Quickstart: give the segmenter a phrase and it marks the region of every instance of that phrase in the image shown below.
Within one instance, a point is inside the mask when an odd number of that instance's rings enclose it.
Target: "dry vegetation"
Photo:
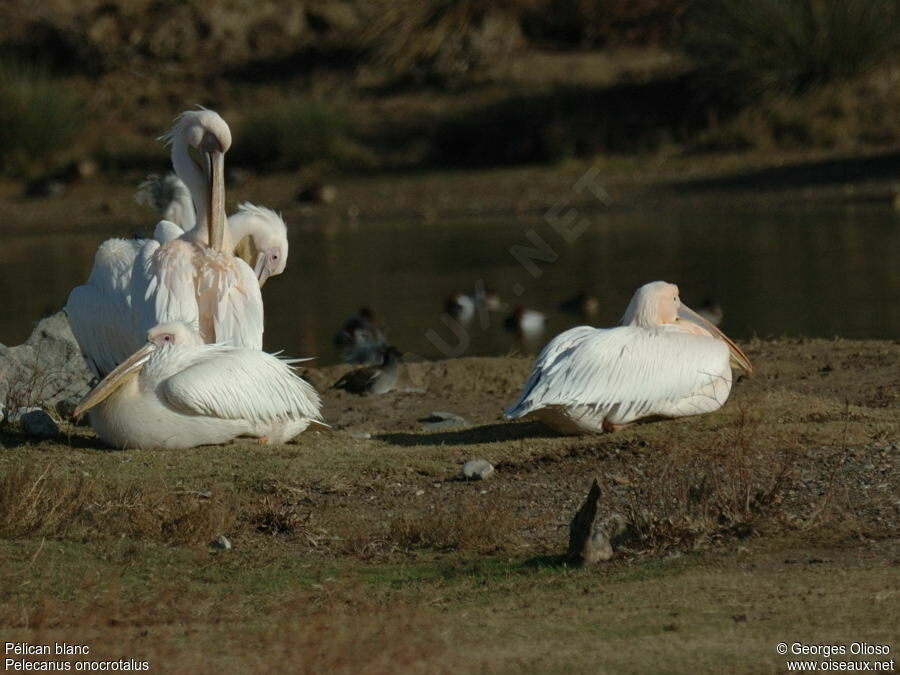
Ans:
[[[746,345],[758,372],[737,384],[727,408],[715,414],[647,424],[597,438],[556,437],[534,423],[501,424],[498,402],[512,397],[531,364],[525,359],[468,359],[406,366],[407,381],[425,389],[364,398],[332,391],[325,411],[336,432],[305,434],[288,446],[235,445],[182,451],[105,451],[85,428],[72,426],[58,442],[28,443],[11,427],[2,432],[0,460],[0,625],[10,640],[86,642],[106,658],[145,658],[167,672],[219,672],[222,668],[272,672],[550,672],[645,671],[664,658],[673,672],[777,670],[774,644],[783,639],[891,642],[899,618],[891,584],[900,558],[897,424],[899,345],[881,342],[779,341]],[[562,562],[571,519],[595,475],[602,485],[601,515],[624,514],[631,528],[612,562],[574,570]],[[427,434],[418,422],[432,411],[449,408],[473,421],[473,427]],[[486,482],[467,482],[457,477],[462,462],[480,455],[495,464],[498,472]],[[344,366],[309,371],[314,382],[333,382]],[[232,541],[233,551],[216,551],[207,544],[221,533]]]
[[[659,0],[589,2],[568,0],[507,0],[487,6],[470,0],[408,2],[232,3],[205,4],[194,0],[177,6],[148,2],[52,0],[40,15],[22,0],[12,3],[0,28],[0,140],[4,175],[28,180],[52,177],[68,182],[82,178],[85,165],[114,175],[160,169],[156,138],[176,112],[199,101],[221,111],[237,131],[232,165],[255,171],[369,172],[380,169],[539,163],[610,153],[684,152],[761,149],[883,147],[897,142],[897,25],[900,15],[893,0],[856,3],[840,0],[767,2]]]

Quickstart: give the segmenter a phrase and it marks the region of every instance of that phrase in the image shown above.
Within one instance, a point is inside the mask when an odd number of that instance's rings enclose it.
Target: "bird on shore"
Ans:
[[[539,355],[521,396],[505,413],[511,419],[532,416],[563,433],[610,432],[636,420],[651,417],[676,417],[711,412],[720,408],[728,398],[732,384],[732,364],[750,373],[753,368],[745,354],[721,331],[681,303],[677,285],[659,281],[641,286],[632,298],[618,327],[605,329],[580,326],[564,332],[549,342]]]
[[[562,311],[566,313],[578,315],[585,318],[589,318],[594,316],[598,313],[600,306],[599,299],[582,291],[573,297],[561,302],[558,307]]]
[[[532,339],[539,337],[544,332],[546,323],[546,316],[541,312],[520,305],[515,307],[512,313],[504,321],[504,326],[509,330],[525,338]]]
[[[273,210],[247,202],[239,204],[237,212],[228,217],[226,224],[229,238],[234,244],[233,253],[252,267],[262,288],[268,278],[282,273],[286,267],[289,248],[286,225],[282,217]],[[170,173],[164,176],[151,174],[141,183],[135,196],[137,203],[150,205],[161,218],[155,229],[154,238],[163,244],[178,238],[196,225],[196,215],[191,194],[184,182],[176,174]]]
[[[333,344],[340,352],[342,359],[346,362],[361,365],[381,365],[387,343],[384,329],[377,320],[373,310],[365,306],[360,308],[358,312],[346,320],[340,330],[333,338]]]
[[[255,438],[264,443],[284,443],[309,427],[325,427],[320,411],[321,402],[314,388],[294,372],[292,365],[306,359],[284,359],[262,351],[219,344],[206,344],[193,326],[179,321],[157,325],[148,332],[146,344],[109,373],[82,401],[74,412],[76,418],[88,413],[91,425],[105,444],[120,448],[188,448],[200,445],[227,443],[239,437]]]
[[[501,311],[505,308],[498,294],[492,290],[484,288],[483,283],[479,281],[473,294],[453,293],[445,300],[444,309],[447,314],[463,324],[471,321],[477,311],[485,312],[492,311]]]
[[[257,277],[247,264],[230,253],[234,247],[225,225],[224,206],[224,156],[231,144],[230,128],[215,111],[202,109],[185,112],[178,116],[175,126],[164,138],[170,144],[173,168],[189,190],[197,217],[195,226],[173,240],[164,243],[156,240],[108,240],[99,247],[89,281],[71,291],[66,309],[74,335],[90,368],[99,376],[107,374],[142,344],[148,330],[159,323],[172,320],[188,321],[199,331],[205,342],[225,342],[261,350],[263,327],[263,306]],[[192,148],[199,153],[203,163],[203,170],[195,164],[190,153]]]
[[[349,392],[362,395],[369,394],[383,394],[392,390],[399,379],[400,368],[399,361],[402,356],[401,352],[393,346],[386,346],[382,353],[382,361],[380,365],[360,368],[349,372],[344,375],[334,384],[332,388],[343,389]]]

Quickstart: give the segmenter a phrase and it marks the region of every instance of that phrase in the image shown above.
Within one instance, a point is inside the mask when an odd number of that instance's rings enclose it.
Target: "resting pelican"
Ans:
[[[282,217],[271,209],[246,202],[239,204],[237,212],[228,218],[226,225],[230,239],[235,245],[234,253],[252,266],[262,288],[268,278],[282,273],[286,266],[289,248],[286,225]],[[170,173],[165,176],[151,175],[141,183],[135,196],[137,202],[150,205],[162,219],[156,226],[154,238],[162,244],[181,237],[185,231],[196,226],[196,216],[193,205],[194,199],[184,182],[176,175]]]
[[[541,352],[519,400],[505,412],[511,420],[531,415],[564,433],[607,432],[639,419],[652,416],[675,417],[711,412],[720,408],[728,398],[732,383],[731,362],[749,373],[753,368],[741,350],[714,326],[681,303],[677,285],[658,281],[644,285],[634,294],[618,327],[603,330],[581,325],[558,335]]]
[[[229,254],[233,247],[230,234],[224,226],[224,154],[231,145],[230,129],[218,113],[208,110],[182,112],[171,132],[164,137],[171,145],[171,158],[175,170],[189,188],[197,215],[196,225],[175,239],[164,243],[154,239],[137,241],[109,240],[99,247],[88,283],[73,290],[66,307],[73,332],[91,369],[98,375],[105,375],[142,344],[149,328],[164,321],[181,320],[192,322],[207,342],[226,342],[255,349],[262,348],[263,308],[257,277],[247,264]],[[204,168],[202,172],[191,158],[190,148],[200,151]]]
[[[74,413],[77,418],[88,411],[91,424],[101,439],[111,446],[123,448],[187,448],[201,445],[225,443],[239,437],[253,437],[263,442],[284,443],[310,426],[328,427],[322,422],[320,397],[312,386],[294,373],[291,364],[304,360],[282,359],[264,352],[218,344],[206,344],[192,326],[179,322],[159,324],[147,333],[147,344],[120,364],[85,397]]]

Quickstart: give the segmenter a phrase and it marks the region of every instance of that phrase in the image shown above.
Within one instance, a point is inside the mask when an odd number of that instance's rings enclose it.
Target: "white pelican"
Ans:
[[[282,217],[271,209],[245,202],[238,205],[238,211],[230,216],[226,223],[229,237],[235,246],[234,253],[252,266],[262,288],[268,278],[282,273],[286,267],[289,248],[286,225]],[[165,176],[151,175],[141,183],[135,197],[137,202],[150,205],[162,219],[156,226],[154,238],[162,244],[178,238],[196,225],[192,194],[178,176],[170,173]]]
[[[564,433],[575,433],[612,431],[635,420],[651,416],[674,417],[711,412],[721,407],[728,398],[732,382],[731,363],[751,373],[752,367],[744,353],[718,329],[681,303],[677,285],[657,281],[642,286],[632,298],[618,327],[603,330],[581,325],[558,335],[541,352],[519,400],[505,412],[507,417],[513,419],[531,415]]]
[[[170,142],[173,167],[191,191],[197,216],[196,226],[165,244],[155,239],[138,241],[110,240],[99,247],[88,283],[73,290],[69,297],[66,308],[73,331],[89,366],[98,375],[105,375],[142,344],[149,328],[164,321],[183,320],[194,324],[206,342],[224,342],[256,349],[262,348],[263,308],[257,277],[247,264],[228,253],[233,247],[229,233],[224,226],[224,154],[232,144],[230,130],[222,118],[212,110],[199,110],[182,113],[166,139]],[[200,152],[205,167],[202,172],[190,157],[191,147]],[[166,229],[163,223],[156,230]]]
[[[111,446],[123,448],[187,448],[201,445],[225,443],[239,437],[254,437],[261,442],[284,443],[311,425],[325,427],[320,412],[321,400],[314,388],[293,371],[291,364],[304,360],[287,360],[259,351],[218,344],[206,344],[192,326],[178,321],[156,326],[148,332],[146,345],[120,364],[85,397],[74,413],[77,418],[88,411],[91,424],[101,439]]]

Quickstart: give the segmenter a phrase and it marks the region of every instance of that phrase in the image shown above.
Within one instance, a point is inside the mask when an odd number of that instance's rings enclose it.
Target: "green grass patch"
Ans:
[[[322,100],[294,100],[254,111],[237,126],[236,141],[228,156],[237,164],[258,170],[291,170],[313,165],[345,167],[358,162],[365,164],[367,156],[354,139],[350,121],[343,112]]]
[[[50,77],[46,69],[38,65],[7,61],[0,63],[0,161],[0,168],[10,175],[30,177],[49,169],[69,150],[84,126],[84,107],[81,98]]]

